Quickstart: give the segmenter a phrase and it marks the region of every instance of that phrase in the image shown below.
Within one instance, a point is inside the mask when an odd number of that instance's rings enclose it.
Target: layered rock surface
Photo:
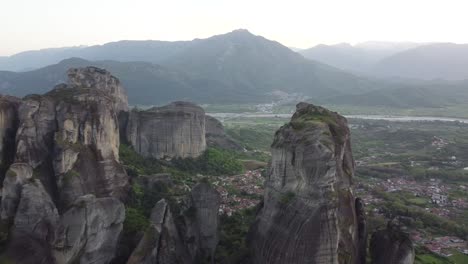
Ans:
[[[201,260],[213,260],[215,251],[219,240],[219,219],[218,214],[221,201],[221,197],[217,190],[212,187],[207,183],[198,183],[191,191],[189,199],[189,207],[185,213],[185,241],[189,241],[188,246],[190,253],[194,259]]]
[[[17,98],[9,96],[4,96],[0,95],[0,180],[3,180],[5,172],[14,160],[15,144],[15,135],[17,128],[18,119],[18,115],[17,111],[20,100]]]
[[[377,231],[372,235],[369,249],[373,264],[410,264],[414,263],[415,257],[415,252],[413,244],[409,237],[409,235],[403,232],[400,228],[399,223],[394,221],[390,221],[385,229]]]
[[[127,264],[141,264],[164,263],[172,263],[177,264],[192,263],[192,261],[186,246],[181,238],[169,205],[167,201],[163,199],[158,202],[152,210],[150,218],[150,226],[146,232],[135,250],[128,260]]]
[[[126,264],[149,263],[206,263],[214,260],[214,253],[219,240],[219,221],[218,212],[221,200],[219,193],[207,183],[199,183],[192,190],[184,206],[179,215],[173,215],[168,202],[164,199],[160,200],[152,210],[150,220],[150,226],[128,260]]]
[[[216,147],[224,149],[239,151],[243,151],[243,147],[236,142],[230,137],[225,133],[224,126],[220,121],[213,117],[207,115],[205,116],[206,138],[206,142],[209,147]]]
[[[186,102],[174,102],[170,104],[162,107],[155,107],[144,111],[134,110],[131,111],[128,118],[127,133],[126,139],[133,147],[137,152],[146,157],[163,158],[177,158],[198,157],[206,149],[205,130],[205,113],[202,108],[194,104]]]
[[[124,206],[118,199],[111,197],[97,198],[93,195],[86,195],[77,199],[68,211],[64,213],[56,230],[55,239],[53,243],[53,254],[57,264],[74,263],[108,263],[114,258],[116,248],[120,233],[122,230],[125,217],[125,210]]]
[[[47,94],[26,96],[18,105],[18,128],[16,132],[14,162],[9,168],[3,182],[3,192],[1,204],[1,220],[3,226],[10,226],[11,241],[8,246],[7,255],[14,261],[21,263],[87,263],[109,263],[114,255],[117,241],[120,234],[125,213],[123,203],[119,200],[124,198],[129,187],[127,174],[118,159],[119,133],[118,113],[128,108],[125,94],[117,79],[104,70],[89,67],[69,70],[69,84],[59,85]],[[17,252],[21,250],[35,258],[27,258]]]
[[[358,220],[352,188],[352,179],[354,172],[354,163],[351,150],[350,134],[345,117],[320,107],[300,102],[290,122],[282,127],[276,132],[271,149],[272,153],[271,167],[265,185],[264,203],[250,232],[249,239],[253,263],[285,263],[350,264],[358,263],[360,248],[359,233]]]

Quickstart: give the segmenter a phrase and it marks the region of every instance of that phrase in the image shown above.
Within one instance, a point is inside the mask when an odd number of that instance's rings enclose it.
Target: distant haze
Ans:
[[[322,1],[300,0],[283,1],[261,0],[251,1],[243,0],[231,1],[209,0],[187,1],[176,0],[170,1],[146,0],[83,0],[79,1],[59,0],[2,0],[0,15],[0,56],[12,55],[21,51],[55,47],[102,44],[108,42],[127,39],[132,40],[189,40],[197,37],[202,38],[240,28],[246,28],[257,34],[276,40],[288,46],[299,48],[307,48],[321,43],[330,44],[348,42],[353,44],[370,40],[382,40],[420,42],[443,42],[468,43],[468,36],[465,32],[468,21],[466,1],[405,0],[382,1],[368,0],[346,1],[332,0]]]

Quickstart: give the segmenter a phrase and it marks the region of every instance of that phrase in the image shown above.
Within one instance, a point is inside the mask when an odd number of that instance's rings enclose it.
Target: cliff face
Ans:
[[[226,134],[223,126],[221,122],[215,118],[208,115],[205,116],[206,138],[206,142],[209,147],[215,147],[232,150],[238,151],[242,151],[243,147],[236,142]]]
[[[163,199],[158,202],[152,210],[150,218],[150,226],[146,232],[135,250],[128,260],[127,264],[139,264],[162,263],[170,263],[179,264],[192,263],[188,250],[181,238],[169,205],[166,200]]]
[[[188,244],[189,252],[194,259],[203,260],[213,260],[215,251],[219,240],[219,219],[218,214],[221,201],[221,197],[217,190],[216,190],[206,183],[200,183],[194,186],[189,196],[189,207],[185,213],[185,241],[191,241],[186,244]]]
[[[107,71],[99,68],[93,67],[87,67],[85,71],[81,69],[70,69],[68,72],[69,81],[68,79],[68,85],[73,88],[95,89],[97,87],[112,99],[114,104],[114,108],[117,112],[124,111],[128,111],[128,99],[124,89],[121,85],[119,79],[113,76]]]
[[[109,263],[114,256],[116,244],[121,230],[125,212],[121,199],[125,197],[128,187],[128,177],[123,167],[118,160],[119,132],[118,113],[128,108],[125,95],[117,79],[104,70],[90,67],[69,70],[69,85],[59,85],[52,91],[44,95],[32,95],[25,98],[18,104],[18,126],[15,139],[16,151],[13,164],[9,168],[4,179],[1,206],[2,226],[10,227],[11,240],[6,254],[13,260],[19,263],[37,263],[41,259],[48,263]],[[24,256],[36,256],[31,259]]]
[[[0,180],[3,180],[6,171],[11,164],[14,160],[15,144],[15,135],[17,128],[18,119],[18,115],[17,111],[20,99],[8,96],[0,96]]]
[[[194,104],[186,102],[174,102],[166,106],[160,107],[155,107],[145,111],[132,110],[129,115],[127,129],[127,141],[133,146],[136,151],[145,156],[150,156],[155,158],[196,157],[200,155],[206,149],[205,132],[205,114],[202,108]]]
[[[351,150],[349,129],[345,118],[323,108],[300,102],[290,122],[277,131],[272,146],[272,157],[271,166],[265,185],[264,203],[251,230],[249,237],[253,263],[341,263],[358,263],[360,249],[358,220],[355,205],[355,200],[352,190],[352,179],[354,172],[354,163]]]
[[[410,264],[414,263],[415,257],[415,252],[413,244],[408,235],[402,231],[401,231],[398,223],[394,221],[390,221],[386,229],[377,231],[372,235],[370,243],[370,252],[373,264]]]
[[[219,240],[219,221],[218,212],[221,200],[220,194],[207,183],[199,183],[192,190],[184,204],[184,209],[181,210],[180,215],[174,215],[167,201],[163,199],[158,202],[152,210],[150,221],[150,226],[128,260],[127,264],[148,263],[207,263],[207,261],[214,261],[214,253]]]

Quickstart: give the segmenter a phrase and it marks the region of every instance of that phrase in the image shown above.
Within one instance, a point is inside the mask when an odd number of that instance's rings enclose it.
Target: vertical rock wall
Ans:
[[[206,148],[205,131],[205,114],[202,108],[194,104],[186,102],[174,102],[166,106],[160,107],[155,107],[145,111],[132,110],[130,113],[127,128],[127,140],[137,152],[144,156],[157,158],[196,157],[203,153]]]
[[[266,181],[263,207],[258,215],[249,237],[253,263],[281,263],[352,264],[357,263],[359,251],[358,221],[355,208],[355,200],[352,188],[352,179],[354,172],[354,163],[351,150],[349,129],[345,118],[323,108],[300,102],[290,122],[282,127],[276,132],[272,146],[272,158],[270,171]]]
[[[9,168],[3,181],[3,189],[0,214],[2,228],[9,228],[10,240],[6,254],[13,261],[26,264],[33,263],[54,263],[59,264],[82,263],[105,264],[110,262],[114,256],[119,235],[122,229],[125,212],[123,204],[119,199],[124,199],[129,186],[127,174],[118,159],[119,139],[118,114],[128,108],[125,94],[117,79],[104,70],[90,67],[69,70],[69,85],[59,85],[46,95],[33,95],[25,97],[17,106],[18,118],[18,128],[16,132],[14,162]],[[10,117],[14,111],[4,107],[0,100],[0,119],[6,128],[12,127]],[[1,129],[0,135],[6,135],[6,129]]]

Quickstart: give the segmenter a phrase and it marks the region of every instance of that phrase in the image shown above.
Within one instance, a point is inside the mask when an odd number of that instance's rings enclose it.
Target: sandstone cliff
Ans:
[[[128,260],[127,264],[141,264],[164,263],[179,264],[192,263],[192,261],[187,248],[181,238],[168,203],[163,199],[158,202],[153,209],[150,218],[150,226],[146,232],[135,250]]]
[[[17,128],[18,119],[18,115],[17,111],[19,103],[19,99],[14,97],[0,95],[0,180],[2,181],[8,168],[12,163],[14,159],[15,145],[15,135]]]
[[[236,142],[230,137],[225,133],[224,126],[220,121],[213,117],[207,115],[205,116],[206,136],[206,142],[207,146],[212,147],[216,147],[224,149],[239,151],[243,151],[243,147]]]
[[[219,239],[219,221],[218,212],[221,200],[220,194],[207,183],[200,183],[195,186],[187,197],[187,201],[181,204],[182,207],[178,215],[174,215],[167,201],[163,199],[158,202],[152,210],[150,221],[150,226],[128,260],[126,264],[149,263],[205,263],[214,261],[214,255]]]
[[[414,263],[415,257],[415,252],[413,244],[408,235],[401,230],[398,222],[394,220],[389,222],[387,228],[382,230],[377,231],[372,235],[369,249],[373,264],[410,264]]]
[[[203,153],[206,148],[205,133],[205,114],[202,108],[194,104],[186,102],[174,102],[166,106],[160,107],[155,107],[144,111],[132,110],[129,115],[127,129],[127,140],[137,152],[144,156],[157,158],[196,157]]]
[[[117,79],[104,70],[89,67],[69,70],[69,84],[61,84],[45,95],[33,95],[25,97],[14,110],[5,111],[2,103],[1,113],[10,116],[17,111],[18,124],[15,139],[15,151],[13,164],[9,167],[4,180],[1,204],[2,235],[10,234],[10,241],[6,255],[15,263],[96,263],[109,263],[114,256],[118,238],[120,234],[125,213],[123,203],[119,200],[124,198],[128,189],[128,178],[123,166],[118,162],[119,133],[118,112],[128,109],[125,94]],[[12,121],[5,121],[5,128],[14,127]],[[4,227],[11,229],[6,233]]]
[[[350,134],[345,117],[320,107],[300,102],[290,122],[282,127],[276,132],[271,149],[272,155],[271,167],[265,185],[264,202],[249,236],[249,240],[253,263],[282,263],[351,264],[358,263],[360,248],[358,221],[352,187],[352,179],[354,172],[354,163],[351,150]]]

